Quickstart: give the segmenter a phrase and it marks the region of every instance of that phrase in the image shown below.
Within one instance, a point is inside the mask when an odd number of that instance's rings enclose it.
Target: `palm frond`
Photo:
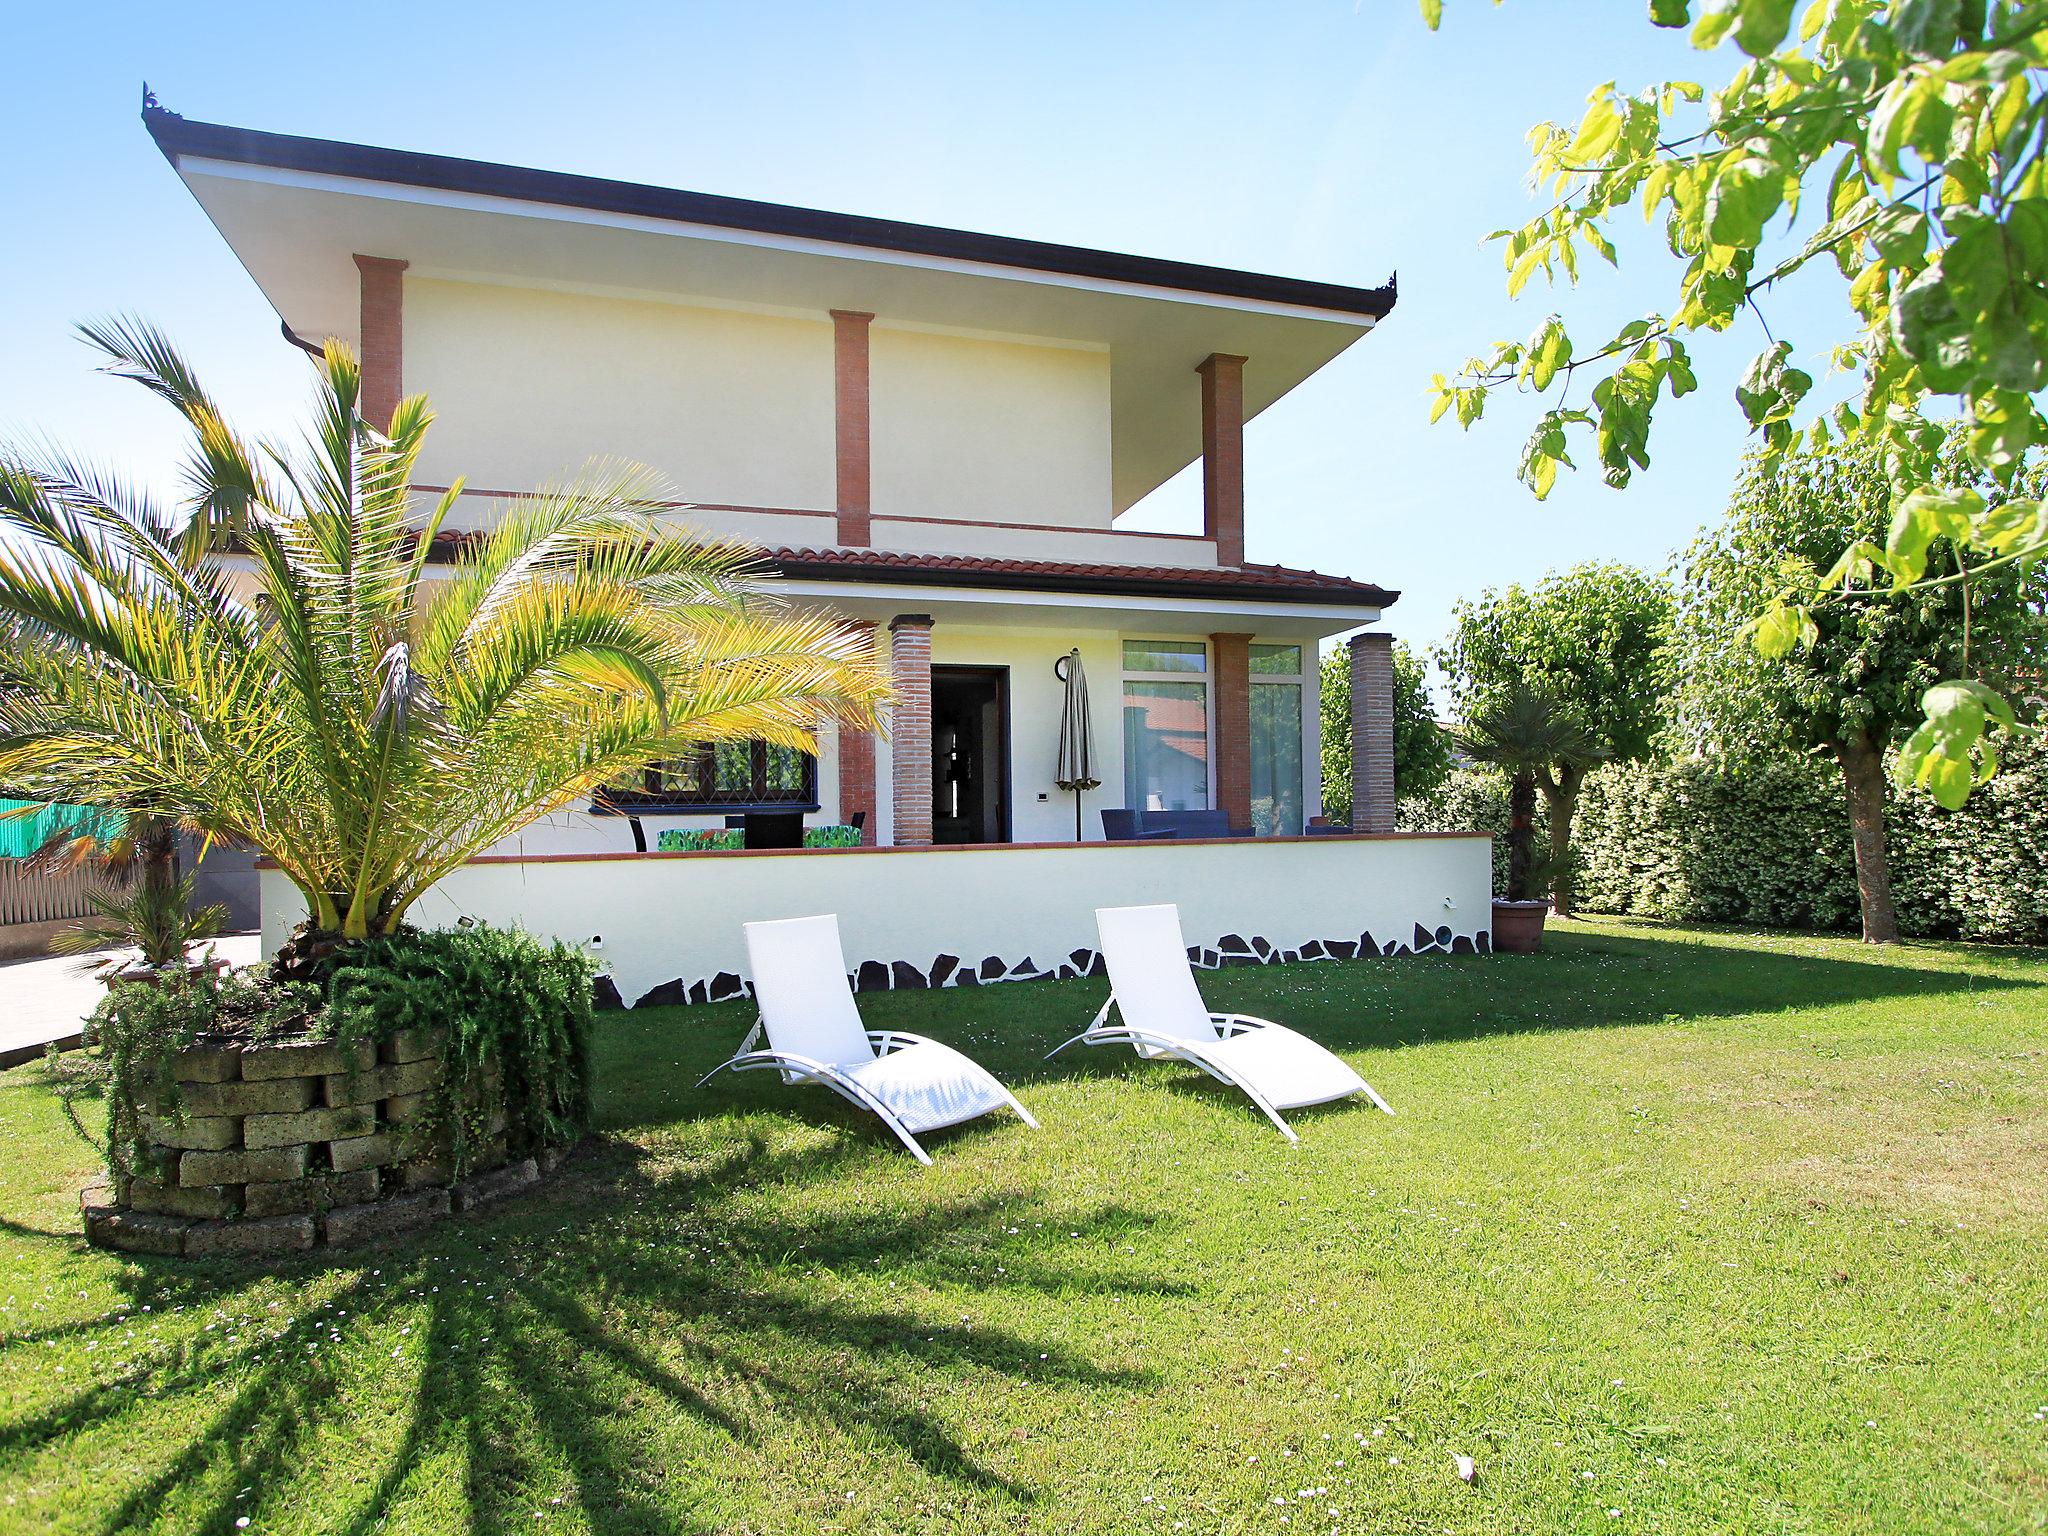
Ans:
[[[182,528],[115,477],[49,453],[40,469],[0,452],[0,523],[30,536],[0,547],[0,626],[22,642],[0,651],[0,779],[38,796],[168,818],[208,837],[230,838],[274,860],[302,891],[317,923],[354,936],[388,929],[435,880],[536,817],[575,803],[621,775],[708,742],[754,738],[811,751],[819,725],[835,718],[871,724],[888,690],[870,637],[763,597],[751,550],[682,536],[668,519],[645,470],[613,464],[517,503],[442,576],[430,569],[432,534],[456,504],[460,483],[428,508],[410,489],[432,414],[422,398],[402,401],[386,425],[362,420],[360,365],[339,342],[323,349],[312,426],[301,444],[249,446],[228,427],[174,348],[140,322],[113,321],[85,331],[114,366],[175,405],[192,429],[192,519]],[[232,573],[218,552],[217,534],[232,525],[248,564]]]
[[[265,485],[257,457],[231,428],[182,355],[159,330],[136,317],[118,316],[79,325],[79,335],[109,359],[105,371],[137,382],[179,411],[193,431],[193,445],[184,471],[188,492],[187,517],[180,537],[186,559],[193,561],[225,535],[241,532],[259,507],[275,502]]]

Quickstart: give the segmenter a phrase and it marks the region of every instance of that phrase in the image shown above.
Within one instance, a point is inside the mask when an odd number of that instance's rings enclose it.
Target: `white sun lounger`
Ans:
[[[785,1082],[816,1081],[879,1117],[922,1164],[932,1161],[914,1137],[919,1133],[967,1121],[1007,1106],[1034,1129],[1038,1122],[1000,1082],[972,1060],[942,1043],[906,1033],[865,1031],[849,984],[836,915],[744,924],[760,1018],[735,1055],[698,1081],[700,1087],[719,1071],[779,1070]],[[769,1048],[755,1049],[765,1029]]]
[[[1075,1044],[1131,1043],[1142,1057],[1182,1059],[1246,1093],[1291,1143],[1299,1138],[1278,1112],[1362,1093],[1387,1114],[1394,1113],[1384,1099],[1341,1059],[1309,1038],[1275,1023],[1243,1015],[1210,1013],[1201,997],[1188,959],[1176,905],[1106,908],[1096,911],[1101,948],[1113,991],[1088,1030],[1057,1047],[1051,1056]],[[1112,1008],[1121,1015],[1121,1026],[1109,1024]]]

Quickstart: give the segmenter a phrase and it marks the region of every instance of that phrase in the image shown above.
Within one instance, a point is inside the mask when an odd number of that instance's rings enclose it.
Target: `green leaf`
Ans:
[[[1974,522],[1984,509],[1984,499],[1976,490],[1920,487],[1902,499],[1895,510],[1883,561],[1897,586],[1918,580],[1925,573],[1928,551],[1933,540],[1944,537],[1958,543],[1967,542]]]
[[[1903,152],[1910,147],[1930,164],[1944,161],[1953,114],[1940,81],[1924,75],[1895,82],[1887,91],[1871,121],[1866,137],[1866,151],[1875,169],[1886,176],[1897,173]]]
[[[1666,28],[1679,28],[1688,25],[1690,18],[1689,12],[1690,0],[1649,0],[1649,17],[1653,25]]]
[[[2000,389],[1980,394],[1969,403],[1967,447],[1973,461],[1988,470],[1998,474],[2019,464],[2035,440],[2039,418],[2025,393]]]
[[[1531,337],[1525,353],[1524,374],[1533,388],[1539,392],[1548,388],[1558,372],[1571,361],[1572,344],[1559,316],[1551,315]]]
[[[1950,291],[1943,261],[1936,261],[1898,292],[1891,309],[1891,330],[1896,346],[1919,365],[1930,389],[1948,394],[1965,388],[1973,372],[1968,328]]]
[[[1756,651],[1766,659],[1779,660],[1791,655],[1795,650],[1809,648],[1818,638],[1818,629],[1807,610],[1775,600],[1770,607],[1750,621],[1742,630]]]
[[[1893,38],[1906,52],[1922,59],[1946,59],[1956,47],[1962,20],[1961,0],[1895,0],[1890,13],[1890,25]]]
[[[1995,775],[2000,757],[1987,732],[1994,727],[2009,733],[2017,726],[2013,710],[2004,698],[1979,682],[1958,679],[1934,685],[1922,697],[1924,720],[1903,745],[1893,775],[1901,785],[1917,785],[1948,810],[1961,809],[1971,791]]]
[[[1875,569],[1885,561],[1886,555],[1884,548],[1866,539],[1858,539],[1851,543],[1836,560],[1833,566],[1819,578],[1816,590],[1827,591],[1847,588],[1856,582],[1867,581]]]
[[[1883,259],[1891,264],[1918,267],[1926,250],[1930,227],[1928,219],[1919,210],[1894,207],[1880,218],[1870,231],[1870,239]]]
[[[1712,7],[1701,15],[1692,30],[1691,43],[1697,49],[1710,50],[1718,46],[1731,30],[1737,18],[1734,0],[1713,0]]]
[[[1623,119],[1614,102],[1611,85],[1594,92],[1565,157],[1579,166],[1603,161],[1619,142],[1623,126]]]
[[[1753,249],[1760,241],[1765,223],[1782,206],[1785,183],[1784,170],[1767,159],[1737,151],[1724,158],[1706,199],[1707,232],[1715,245]]]
[[[1999,555],[2028,551],[2048,551],[2048,502],[2030,499],[2015,499],[1987,509],[1975,522],[1971,535],[1971,543]]]
[[[1757,356],[1736,391],[1737,400],[1752,427],[1763,427],[1773,423],[1787,421],[1813,383],[1810,376],[1802,370],[1786,366],[1792,350],[1790,342],[1778,341]]]
[[[1518,474],[1539,500],[1546,499],[1554,485],[1559,464],[1571,467],[1572,462],[1567,452],[1565,425],[1568,418],[1564,412],[1552,411],[1545,413],[1526,442]]]
[[[1760,58],[1773,52],[1783,41],[1790,27],[1794,8],[1794,0],[1738,0],[1735,35],[1738,46],[1753,58]]]
[[[1421,14],[1427,28],[1433,32],[1439,29],[1442,17],[1442,0],[1420,0]]]

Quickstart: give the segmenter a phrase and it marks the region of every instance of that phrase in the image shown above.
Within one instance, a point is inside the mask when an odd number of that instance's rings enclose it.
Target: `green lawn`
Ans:
[[[1184,1069],[1099,1050],[1039,1061],[1100,1004],[1097,980],[862,999],[870,1023],[939,1034],[1005,1075],[1045,1122],[1035,1134],[1006,1117],[934,1136],[930,1171],[833,1098],[755,1077],[690,1088],[750,1022],[741,1006],[608,1017],[598,1037],[605,1147],[574,1160],[546,1192],[415,1242],[269,1272],[118,1259],[81,1246],[74,1206],[89,1167],[33,1067],[0,1078],[0,1530],[226,1532],[716,1532],[2016,1532],[2048,1526],[2048,956],[1585,923],[1539,958],[1434,958],[1235,971],[1204,978],[1210,1001],[1297,1023],[1344,1052],[1396,1105],[1396,1120],[1353,1105],[1301,1113],[1291,1149],[1242,1101]]]

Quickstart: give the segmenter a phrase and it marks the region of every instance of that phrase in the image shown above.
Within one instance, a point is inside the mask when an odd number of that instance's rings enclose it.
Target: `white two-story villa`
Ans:
[[[369,415],[423,391],[436,409],[423,491],[466,478],[453,526],[486,527],[510,499],[604,457],[645,463],[672,486],[678,520],[761,548],[780,592],[877,628],[898,697],[884,733],[829,733],[814,761],[771,748],[723,748],[649,775],[645,786],[528,831],[504,856],[623,854],[751,810],[799,810],[811,825],[857,825],[875,847],[1099,842],[1118,811],[1214,810],[1263,839],[1298,836],[1320,817],[1316,646],[1352,630],[1357,832],[1393,829],[1390,641],[1377,626],[1395,594],[1360,580],[1246,562],[1242,430],[1390,312],[1393,288],[1353,288],[572,175],[205,124],[151,107],[146,128],[300,344],[336,335],[361,349]],[[1054,782],[1064,683],[1054,664],[1078,650],[1093,695],[1096,787],[1081,802]],[[1202,460],[1203,528],[1183,535],[1123,530],[1118,516],[1194,460]]]

